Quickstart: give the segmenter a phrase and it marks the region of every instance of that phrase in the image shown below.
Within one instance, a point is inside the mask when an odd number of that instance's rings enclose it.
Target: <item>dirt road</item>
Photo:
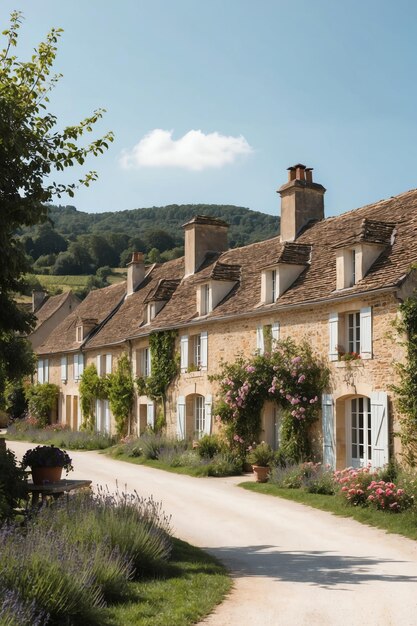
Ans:
[[[203,624],[213,626],[360,626],[417,626],[417,543],[397,536],[291,502],[245,491],[235,486],[243,478],[201,479],[178,475],[117,461],[93,452],[71,452],[76,470],[71,477],[92,479],[93,483],[115,488],[117,480],[120,487],[138,491],[142,495],[152,495],[163,503],[164,510],[171,514],[175,535],[212,553],[224,562],[232,572],[235,582],[233,593]],[[9,442],[8,446],[20,457],[30,444]]]

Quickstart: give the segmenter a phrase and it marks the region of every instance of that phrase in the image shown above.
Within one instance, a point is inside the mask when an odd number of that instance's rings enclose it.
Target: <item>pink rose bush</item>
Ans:
[[[404,489],[397,487],[394,483],[378,479],[378,471],[372,471],[369,466],[360,468],[348,468],[334,473],[335,482],[339,485],[341,493],[348,503],[354,506],[371,506],[377,509],[393,512],[399,512],[413,506],[413,497],[407,494]]]

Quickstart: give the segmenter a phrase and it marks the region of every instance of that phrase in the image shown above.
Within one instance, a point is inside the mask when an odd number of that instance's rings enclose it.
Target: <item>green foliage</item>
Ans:
[[[10,406],[10,389],[15,385],[20,386],[24,377],[33,374],[35,370],[35,357],[30,342],[26,339],[17,335],[13,332],[2,332],[0,328],[0,410],[6,408],[6,405]]]
[[[21,274],[29,269],[24,247],[14,234],[21,226],[35,226],[47,218],[47,203],[54,197],[66,193],[73,195],[77,185],[88,186],[96,177],[95,172],[89,172],[75,183],[55,182],[54,176],[65,171],[74,164],[83,164],[88,156],[101,154],[113,139],[112,133],[88,143],[83,142],[84,137],[103,115],[103,110],[99,109],[78,124],[58,130],[56,116],[48,112],[49,93],[61,76],[51,74],[57,50],[57,43],[61,33],[61,29],[51,29],[46,38],[34,51],[29,61],[20,61],[13,52],[17,45],[22,18],[18,11],[14,11],[11,15],[9,28],[2,32],[6,44],[0,55],[0,202],[2,213],[0,229],[0,248],[2,252],[2,262],[0,266],[0,334],[11,331],[27,333],[35,321],[33,316],[19,309],[13,299],[13,293],[22,290]],[[1,343],[9,339],[5,336],[0,336]]]
[[[178,359],[175,353],[175,339],[178,331],[172,330],[155,332],[150,333],[149,341],[151,356],[152,367],[151,374],[146,380],[139,378],[137,383],[138,389],[140,395],[147,395],[154,400],[165,399],[166,391],[178,372]]]
[[[269,444],[263,442],[250,448],[250,452],[248,456],[248,462],[252,464],[257,466],[268,467],[272,463],[274,456],[274,452]]]
[[[41,426],[45,426],[50,422],[52,410],[56,407],[59,394],[59,388],[57,385],[49,383],[44,383],[42,384],[30,385],[25,388],[25,396],[28,403],[29,412],[36,418]]]
[[[27,485],[26,473],[21,466],[17,464],[16,458],[13,452],[9,450],[0,450],[0,493],[3,506],[0,506],[0,522],[12,515],[13,508],[17,506],[19,500],[25,497],[27,493],[26,489]]]
[[[95,421],[96,399],[104,396],[103,380],[97,375],[97,369],[93,363],[85,368],[80,379],[79,387],[81,412],[83,418],[82,429],[90,431],[94,430]]]
[[[107,391],[111,410],[115,419],[118,436],[119,435],[125,434],[133,402],[134,394],[134,384],[131,371],[130,363],[127,354],[123,354],[118,361],[116,371],[108,376],[107,385]]]
[[[71,450],[100,450],[108,448],[116,443],[112,436],[89,430],[71,431],[66,425],[56,424],[51,425],[45,428],[40,428],[23,420],[18,420],[8,427],[7,438],[12,440],[29,441],[35,443],[49,444]]]
[[[207,458],[213,458],[216,454],[220,452],[222,446],[218,436],[213,434],[212,435],[206,434],[198,441],[198,447],[197,449],[200,457]]]
[[[216,419],[223,427],[223,431],[231,448],[238,449],[243,457],[249,445],[258,440],[261,423],[261,410],[266,400],[274,401],[281,407],[284,418],[281,434],[281,443],[284,454],[295,462],[309,458],[311,453],[309,438],[309,430],[312,422],[318,417],[319,407],[319,397],[328,384],[329,372],[327,366],[313,354],[306,340],[298,345],[290,340],[276,342],[272,352],[256,356],[248,360],[241,358],[230,364],[223,364],[220,374],[212,378],[220,383],[220,398],[216,406]]]
[[[396,395],[399,409],[401,413],[400,420],[400,430],[398,434],[402,445],[402,454],[406,462],[414,468],[417,464],[417,296],[414,295],[403,302],[400,306],[401,320],[396,327],[404,336],[403,344],[406,350],[406,363],[397,363],[397,369],[400,379],[400,383],[392,388]]]

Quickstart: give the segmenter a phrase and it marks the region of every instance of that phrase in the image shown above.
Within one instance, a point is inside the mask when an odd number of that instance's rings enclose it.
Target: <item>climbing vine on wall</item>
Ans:
[[[104,399],[106,396],[106,391],[103,379],[98,376],[96,366],[92,364],[85,368],[81,376],[79,386],[80,400],[80,404],[82,416],[82,421],[81,430],[94,430],[95,421],[96,399]]]
[[[145,395],[156,401],[162,405],[162,409],[161,418],[158,420],[157,429],[159,429],[165,424],[165,414],[166,396],[168,388],[178,373],[179,369],[179,360],[175,350],[175,340],[178,333],[174,330],[166,330],[168,331],[153,332],[150,334],[149,341],[151,356],[151,375],[146,378],[141,377],[136,380],[139,395]]]
[[[305,341],[298,345],[290,340],[275,342],[273,352],[255,356],[248,360],[241,358],[231,364],[224,364],[220,374],[214,377],[220,384],[220,399],[216,406],[216,420],[222,425],[230,446],[239,448],[242,454],[251,443],[258,440],[261,426],[261,413],[264,402],[268,400],[276,402],[282,409],[283,417],[281,433],[281,449],[286,456],[293,461],[307,460],[311,454],[309,431],[311,424],[318,416],[320,405],[319,399],[328,382],[329,376],[328,368],[318,357],[314,356],[309,345]]]
[[[417,296],[412,296],[404,301],[399,307],[401,318],[397,325],[397,329],[404,335],[403,345],[406,351],[406,362],[397,364],[397,369],[400,379],[400,383],[392,388],[396,394],[399,409],[401,413],[400,422],[400,431],[398,435],[402,444],[402,453],[406,462],[413,466],[417,466]]]
[[[134,384],[132,375],[130,362],[127,354],[125,353],[118,359],[116,371],[108,375],[105,383],[107,394],[109,400],[110,408],[115,419],[117,434],[123,436],[126,432],[133,403],[134,393]]]

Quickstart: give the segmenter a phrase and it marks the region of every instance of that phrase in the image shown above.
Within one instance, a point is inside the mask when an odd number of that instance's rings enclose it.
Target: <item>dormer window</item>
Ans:
[[[76,342],[81,343],[85,340],[90,332],[97,326],[98,320],[94,318],[78,318],[76,325]]]
[[[204,277],[204,281],[198,285],[196,294],[197,298],[197,311],[200,316],[206,315],[213,311],[218,304],[227,296],[240,280],[240,266],[236,265],[230,265],[222,263],[218,261],[214,265],[209,275]]]
[[[291,286],[310,263],[311,249],[310,245],[285,242],[280,248],[274,264],[271,264],[263,269],[261,276],[261,304],[271,304],[277,301],[280,296],[291,287]]]
[[[347,239],[335,246],[336,252],[336,290],[351,288],[362,280],[383,251],[389,246],[393,244],[395,232],[395,225],[391,223],[365,219],[361,222],[359,230]]]
[[[200,315],[205,315],[211,312],[212,308],[212,304],[211,289],[210,284],[206,283],[200,287]]]
[[[83,327],[81,326],[77,326],[76,329],[76,340],[79,344],[80,343],[83,341]]]

